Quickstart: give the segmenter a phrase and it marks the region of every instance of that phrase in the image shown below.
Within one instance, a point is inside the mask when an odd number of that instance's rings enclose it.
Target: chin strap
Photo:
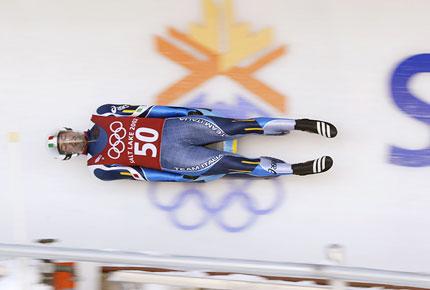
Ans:
[[[73,157],[79,156],[81,154],[77,153],[73,153],[75,154],[61,154],[66,156],[61,160],[68,160],[72,158]]]

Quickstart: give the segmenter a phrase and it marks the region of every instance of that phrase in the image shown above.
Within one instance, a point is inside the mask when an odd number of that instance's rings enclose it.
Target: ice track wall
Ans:
[[[59,238],[61,245],[75,247],[128,249],[177,254],[316,263],[323,260],[322,250],[327,244],[338,243],[347,247],[347,265],[413,271],[429,271],[430,245],[429,127],[430,123],[430,51],[429,1],[194,1],[43,1],[3,1],[0,5],[0,118],[2,131],[0,173],[0,233],[2,242],[26,243],[44,237]],[[195,105],[214,108],[226,115],[252,116],[263,115],[318,118],[334,122],[341,133],[333,140],[300,132],[281,137],[249,137],[239,143],[239,153],[251,156],[269,155],[292,162],[308,160],[324,155],[331,155],[335,162],[333,170],[317,176],[280,178],[276,180],[248,181],[224,180],[202,185],[152,184],[125,182],[102,182],[89,175],[83,158],[61,163],[50,159],[44,147],[44,138],[57,128],[65,125],[87,130],[91,113],[102,103]]]

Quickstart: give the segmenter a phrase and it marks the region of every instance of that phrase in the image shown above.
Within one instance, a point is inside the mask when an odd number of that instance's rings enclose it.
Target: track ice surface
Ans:
[[[147,251],[175,254],[316,263],[324,261],[323,250],[327,244],[337,243],[347,247],[347,265],[413,271],[430,271],[430,220],[429,169],[399,167],[387,163],[389,144],[420,149],[428,140],[428,128],[400,113],[389,99],[388,79],[392,69],[401,59],[428,45],[428,29],[414,21],[416,15],[428,10],[428,2],[415,2],[423,7],[405,11],[399,0],[385,12],[383,26],[378,21],[383,4],[369,2],[365,5],[339,4],[332,7],[316,0],[314,10],[294,1],[271,1],[263,6],[270,11],[263,13],[242,1],[234,2],[239,18],[251,21],[257,27],[271,26],[277,35],[276,42],[291,45],[291,53],[271,65],[258,76],[280,91],[288,93],[291,116],[327,119],[337,125],[340,135],[332,140],[300,132],[280,137],[251,136],[239,144],[240,153],[250,156],[269,155],[291,162],[306,161],[325,155],[333,156],[335,166],[328,173],[309,177],[285,177],[278,179],[284,190],[277,208],[269,214],[261,216],[245,230],[233,233],[223,230],[213,219],[194,231],[176,228],[167,213],[155,207],[150,198],[150,184],[134,182],[101,182],[89,174],[81,157],[66,163],[51,160],[45,149],[45,137],[53,130],[64,125],[87,130],[91,113],[102,103],[152,103],[156,94],[187,72],[157,54],[153,46],[153,34],[164,35],[166,26],[173,25],[185,30],[186,24],[201,18],[200,2],[188,0],[186,12],[173,14],[178,1],[153,2],[129,1],[123,6],[114,1],[60,2],[45,0],[35,4],[3,3],[0,12],[0,30],[3,44],[0,59],[0,78],[2,135],[15,130],[21,135],[20,143],[11,143],[4,137],[1,143],[0,181],[3,185],[0,195],[0,230],[2,242],[30,242],[39,238],[58,238],[60,246]],[[215,79],[186,96],[184,102],[203,92],[215,95],[216,90],[226,98],[237,93],[255,98],[242,88],[222,79]],[[249,193],[261,208],[270,206],[276,197],[271,181],[262,180],[253,183]],[[197,186],[214,205],[236,181],[223,180]],[[166,184],[158,186],[157,201],[167,204],[191,185]],[[178,213],[181,222],[191,223],[204,216],[200,203],[189,200]],[[250,215],[240,203],[232,203],[222,217],[234,226],[243,223]],[[398,17],[409,17],[401,31],[415,31],[402,35],[404,42],[398,42],[398,36],[386,33],[398,24]],[[297,15],[313,21],[302,23]],[[391,43],[388,52],[383,43]]]

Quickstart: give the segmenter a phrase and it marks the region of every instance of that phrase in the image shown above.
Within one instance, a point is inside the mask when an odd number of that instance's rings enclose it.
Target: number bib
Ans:
[[[105,148],[98,154],[91,157],[88,161],[88,165],[101,164],[105,165],[114,164],[118,164],[126,166],[139,166],[156,169],[161,169],[160,162],[160,152],[162,131],[165,120],[156,118],[117,117],[113,116],[99,116],[93,115],[91,119],[96,125],[104,129],[107,134],[107,140]]]

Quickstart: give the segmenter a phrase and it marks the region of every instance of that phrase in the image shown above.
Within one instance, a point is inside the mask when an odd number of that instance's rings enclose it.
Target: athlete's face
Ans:
[[[58,147],[60,152],[64,154],[73,154],[77,153],[82,154],[85,150],[87,143],[84,133],[80,132],[70,131],[64,131],[59,133],[58,138]]]

